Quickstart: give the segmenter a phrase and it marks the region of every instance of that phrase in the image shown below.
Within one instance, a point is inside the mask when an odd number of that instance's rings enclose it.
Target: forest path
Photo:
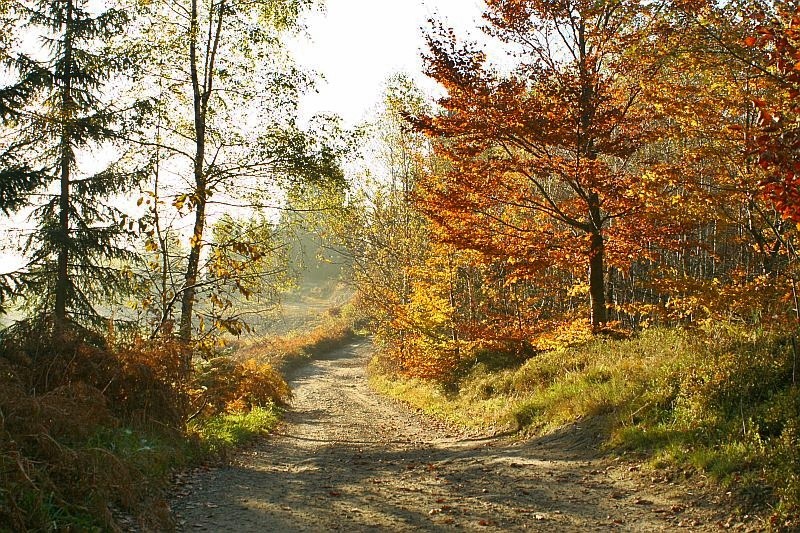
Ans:
[[[227,467],[192,474],[173,505],[179,520],[179,529],[187,531],[275,532],[370,531],[439,531],[458,530],[493,531],[546,530],[555,531],[621,531],[717,530],[726,519],[711,497],[665,481],[646,478],[633,463],[600,457],[592,447],[597,437],[590,429],[574,426],[545,438],[521,442],[508,439],[471,437],[373,393],[366,382],[365,367],[373,350],[371,342],[359,341],[297,371],[290,382],[294,391],[292,406],[276,433],[240,455]]]

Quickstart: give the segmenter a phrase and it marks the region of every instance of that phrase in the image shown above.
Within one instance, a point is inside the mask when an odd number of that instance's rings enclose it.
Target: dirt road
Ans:
[[[368,389],[364,368],[372,349],[366,340],[331,354],[296,373],[292,381],[295,397],[278,432],[239,456],[231,466],[197,474],[182,488],[183,496],[172,503],[183,531],[279,532],[308,531],[532,531],[663,531],[667,530],[718,531],[723,526],[746,529],[730,522],[713,496],[642,474],[635,464],[606,457],[601,459],[593,448],[597,436],[588,428],[573,427],[543,439],[521,442],[499,438],[469,437],[380,397]]]

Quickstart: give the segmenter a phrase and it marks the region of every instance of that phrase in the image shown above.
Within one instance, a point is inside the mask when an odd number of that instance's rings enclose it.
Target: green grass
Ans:
[[[793,382],[794,354],[789,336],[718,323],[700,331],[652,329],[625,340],[598,338],[580,346],[542,353],[523,363],[510,366],[495,365],[483,354],[472,361],[465,361],[458,382],[449,386],[382,373],[379,360],[372,365],[371,382],[378,391],[406,401],[426,412],[463,425],[491,429],[512,429],[532,437],[590,416],[606,428],[606,447],[643,454],[654,468],[699,471],[741,495],[745,506],[772,506],[779,518],[795,525],[800,508],[800,392]]]
[[[282,412],[279,407],[273,405],[264,407],[255,407],[251,411],[243,413],[219,415],[195,424],[189,428],[199,436],[201,447],[208,453],[215,455],[223,454],[256,438],[267,434],[277,425],[280,420]]]

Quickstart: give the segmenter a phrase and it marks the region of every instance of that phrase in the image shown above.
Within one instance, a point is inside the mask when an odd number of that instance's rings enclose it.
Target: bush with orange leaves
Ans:
[[[185,346],[175,339],[168,337],[152,341],[136,340],[115,350],[117,365],[115,372],[107,387],[107,395],[112,399],[116,409],[129,423],[137,425],[155,422],[159,425],[182,430],[188,414],[192,407],[191,388],[192,374],[187,372],[187,361],[192,355]]]
[[[186,369],[191,353],[177,340],[169,338],[154,342],[136,341],[128,347],[116,351],[120,366],[108,388],[108,393],[133,424],[153,422],[181,429],[186,421],[226,413],[248,411],[253,407],[271,404],[284,405],[290,398],[289,388],[282,376],[268,364],[252,360],[238,361],[226,356],[213,357],[192,366],[188,375]]]
[[[272,403],[283,403],[289,399],[289,387],[269,365],[218,358],[196,367],[190,366],[192,352],[170,337],[149,341],[136,339],[110,347],[103,338],[78,336],[52,343],[52,331],[20,323],[14,328],[0,332],[0,530],[120,530],[115,510],[139,517],[144,526],[158,531],[171,528],[169,513],[157,489],[165,484],[170,467],[184,460],[183,454],[192,452],[186,436],[186,422],[191,416],[206,417]]]
[[[228,357],[217,357],[206,362],[200,366],[194,381],[195,404],[199,404],[193,417],[201,415],[208,416],[220,413],[250,411],[253,407],[271,404],[285,405],[291,397],[290,389],[280,374],[269,364],[250,359],[241,362],[235,361]]]

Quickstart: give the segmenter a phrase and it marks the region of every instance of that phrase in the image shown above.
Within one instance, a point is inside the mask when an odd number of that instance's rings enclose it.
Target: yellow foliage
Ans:
[[[579,319],[559,325],[550,331],[539,336],[535,341],[537,348],[543,351],[556,350],[564,350],[570,347],[586,343],[590,341],[594,335],[590,322],[585,319]]]
[[[208,415],[212,414],[248,411],[254,407],[275,404],[284,405],[291,397],[290,389],[283,378],[269,364],[250,359],[238,362],[228,357],[218,357],[209,361],[203,365],[195,380],[197,388],[195,401],[198,405],[198,409]]]

